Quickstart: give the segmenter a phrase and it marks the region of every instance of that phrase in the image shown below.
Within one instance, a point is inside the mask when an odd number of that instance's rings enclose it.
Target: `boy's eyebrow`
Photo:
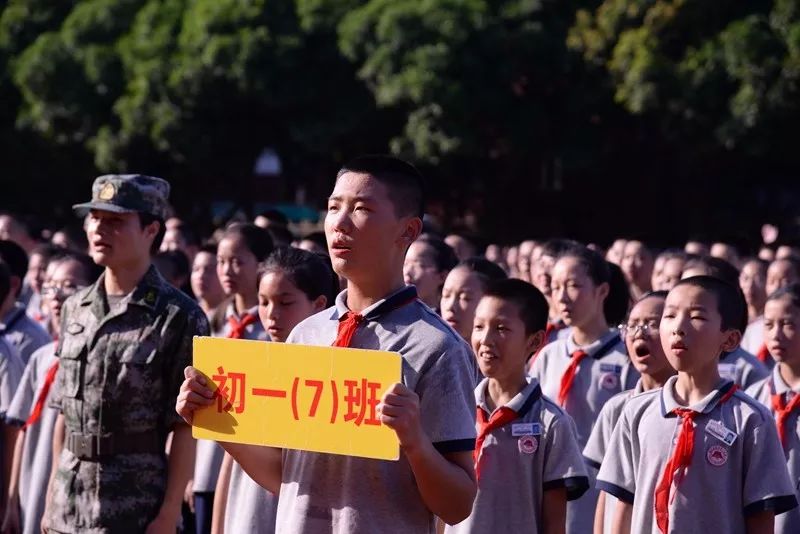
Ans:
[[[359,195],[352,197],[348,198],[354,202],[360,202],[358,201],[366,202],[370,202],[374,201],[374,197],[367,195]],[[337,195],[332,195],[328,197],[328,201],[341,201],[346,200],[346,197],[336,194]]]

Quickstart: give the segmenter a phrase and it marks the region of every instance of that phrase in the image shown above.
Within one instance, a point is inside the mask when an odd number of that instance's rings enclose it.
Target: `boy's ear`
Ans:
[[[405,222],[402,235],[401,233],[400,238],[406,248],[408,247],[418,238],[422,231],[423,225],[422,220],[418,217],[408,217]]]
[[[327,304],[327,296],[321,295],[314,300],[312,304],[315,312],[321,311],[333,303]]]
[[[741,342],[742,336],[741,332],[737,329],[730,329],[725,332],[726,336],[721,348],[725,352],[731,352],[737,349]]]
[[[526,348],[529,354],[535,354],[546,343],[545,336],[545,330],[540,330],[535,333],[528,336],[527,346]]]

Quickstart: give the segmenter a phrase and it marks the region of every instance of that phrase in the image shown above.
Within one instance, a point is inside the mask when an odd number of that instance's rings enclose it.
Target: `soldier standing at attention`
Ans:
[[[86,229],[93,261],[106,269],[95,284],[76,293],[63,304],[61,336],[57,350],[59,364],[52,404],[61,412],[56,421],[53,444],[54,459],[43,526],[45,532],[136,533],[176,533],[183,495],[194,465],[195,445],[189,426],[176,414],[174,409],[185,366],[191,363],[192,336],[209,334],[206,316],[190,298],[168,284],[150,263],[162,240],[170,184],[159,178],[137,175],[105,175],[94,180],[92,202],[73,206],[77,210],[89,210]],[[169,457],[164,453],[168,433],[173,432]]]

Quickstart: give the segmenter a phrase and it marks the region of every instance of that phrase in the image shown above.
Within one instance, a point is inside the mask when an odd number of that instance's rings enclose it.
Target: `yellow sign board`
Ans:
[[[193,347],[194,366],[207,376],[210,387],[217,393],[215,403],[194,413],[193,436],[199,439],[273,446],[277,447],[389,460],[398,460],[399,446],[395,432],[380,423],[376,409],[384,392],[401,378],[401,358],[398,353],[357,349],[314,346],[195,336]]]

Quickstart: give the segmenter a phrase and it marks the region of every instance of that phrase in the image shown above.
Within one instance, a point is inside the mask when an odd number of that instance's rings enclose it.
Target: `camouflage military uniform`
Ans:
[[[167,479],[167,468],[164,450],[167,433],[177,423],[182,423],[174,408],[185,367],[191,363],[192,336],[209,334],[207,320],[200,308],[186,296],[171,287],[152,266],[134,292],[108,313],[102,276],[98,282],[67,300],[63,312],[63,332],[58,353],[60,365],[57,377],[54,404],[61,409],[65,420],[66,438],[54,483],[49,516],[51,529],[62,532],[142,532],[156,516],[163,501]],[[88,436],[101,436],[108,439],[109,455],[102,450],[104,446],[75,444]]]
[[[174,409],[185,367],[191,363],[192,337],[209,334],[209,326],[204,313],[190,298],[167,283],[154,267],[150,267],[138,286],[109,310],[103,275],[96,283],[69,298],[63,306],[61,335],[57,352],[59,363],[52,403],[64,416],[65,440],[52,486],[47,521],[49,528],[57,532],[120,533],[141,533],[157,515],[162,504],[167,486],[167,459],[164,451],[167,434],[177,424],[184,424]],[[109,211],[137,211],[162,215],[169,187],[163,180],[136,176],[99,177],[93,188],[94,203],[80,206]]]

